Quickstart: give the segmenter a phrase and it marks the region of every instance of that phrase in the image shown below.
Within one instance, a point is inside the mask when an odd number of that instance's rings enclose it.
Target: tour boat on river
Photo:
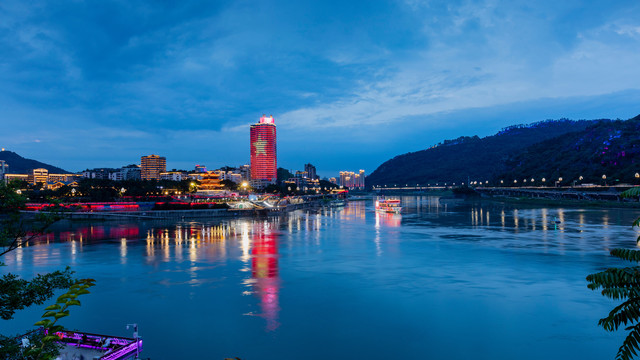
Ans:
[[[376,211],[386,213],[391,213],[398,214],[400,213],[402,208],[400,205],[400,200],[394,199],[390,199],[386,200],[377,200],[375,206]]]

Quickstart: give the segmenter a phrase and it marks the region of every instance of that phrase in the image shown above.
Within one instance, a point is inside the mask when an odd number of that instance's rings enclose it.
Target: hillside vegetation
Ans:
[[[507,170],[498,176],[508,180],[530,178],[539,179],[543,177],[555,181],[562,176],[564,184],[573,183],[587,183],[604,184],[629,183],[634,184],[639,183],[634,174],[640,171],[640,115],[627,121],[617,120],[604,120],[596,122],[582,131],[570,133],[537,143],[514,155],[505,162]],[[606,179],[601,178],[605,175]]]
[[[514,155],[524,152],[528,147],[540,142],[583,131],[599,121],[573,121],[565,119],[559,120],[549,120],[526,125],[517,125],[506,128],[494,135],[483,138],[475,137],[463,137],[453,140],[449,140],[428,149],[397,156],[379,166],[367,179],[367,186],[378,185],[411,184],[460,183],[469,181],[490,181],[512,170],[515,162]]]
[[[28,173],[33,169],[39,168],[43,168],[47,169],[51,173],[55,173],[59,174],[64,173],[68,173],[67,171],[57,167],[34,160],[25,158],[21,156],[14,152],[4,150],[6,151],[0,151],[0,160],[4,160],[8,166],[7,173],[20,174],[24,174]]]

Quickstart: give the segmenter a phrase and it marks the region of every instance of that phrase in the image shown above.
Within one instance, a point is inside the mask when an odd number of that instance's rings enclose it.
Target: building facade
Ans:
[[[29,176],[28,180],[31,184],[35,185],[39,183],[46,185],[49,180],[49,173],[47,169],[41,168],[36,168],[38,169],[33,169]]]
[[[318,179],[318,177],[316,171],[316,167],[309,163],[304,165],[304,171],[307,173],[307,177],[311,179]]]
[[[139,165],[135,164],[130,164],[132,165],[125,166],[120,169],[122,180],[140,180],[141,178],[141,169]]]
[[[186,172],[176,171],[172,171],[170,172],[164,172],[160,173],[160,179],[163,180],[180,181],[185,180],[189,178],[187,173]]]
[[[358,173],[350,171],[341,171],[339,179],[339,185],[348,188],[365,188],[365,171],[361,169]]]
[[[3,181],[4,181],[4,176],[7,170],[6,169],[8,166],[4,160],[0,160],[0,180]]]
[[[273,116],[267,116],[263,115],[260,119],[259,123],[251,125],[250,130],[251,176],[252,185],[256,187],[261,187],[267,184],[274,184],[277,180],[277,162],[276,139],[276,127]]]
[[[160,173],[166,172],[166,158],[155,155],[151,155],[147,156],[141,156],[141,180],[160,180]]]

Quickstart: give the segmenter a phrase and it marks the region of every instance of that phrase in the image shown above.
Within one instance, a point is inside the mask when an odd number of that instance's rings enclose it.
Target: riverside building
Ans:
[[[348,188],[365,188],[365,170],[361,170],[357,173],[349,171],[341,171],[339,179],[339,185]]]
[[[260,119],[259,123],[251,125],[250,130],[251,178],[252,187],[262,188],[269,184],[274,184],[277,180],[277,164],[276,141],[276,128],[273,116],[267,116],[263,115]]]
[[[166,158],[151,154],[153,155],[143,156],[141,158],[141,180],[160,180],[160,173],[166,172]]]

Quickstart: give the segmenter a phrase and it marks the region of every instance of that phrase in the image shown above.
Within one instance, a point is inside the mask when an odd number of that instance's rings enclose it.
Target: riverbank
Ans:
[[[322,206],[321,202],[315,201],[306,202],[271,208],[254,209],[207,209],[185,210],[157,210],[135,211],[109,211],[87,212],[74,212],[64,211],[58,214],[64,219],[73,221],[80,220],[102,220],[100,221],[137,219],[142,220],[173,220],[221,218],[259,217],[276,216],[300,209],[311,208]],[[28,216],[34,217],[40,212],[36,211],[23,211],[22,213]]]
[[[629,202],[593,200],[556,199],[521,197],[477,197],[468,199],[480,199],[484,201],[496,202],[514,204],[522,204],[536,206],[571,207],[572,208],[595,208],[640,209],[640,202]]]

